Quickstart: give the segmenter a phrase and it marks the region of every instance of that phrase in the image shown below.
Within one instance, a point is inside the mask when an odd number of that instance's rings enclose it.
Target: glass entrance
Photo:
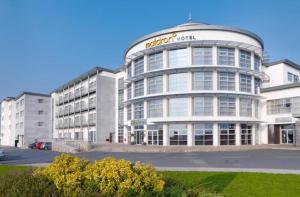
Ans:
[[[135,126],[134,129],[135,140],[135,144],[139,145],[143,143],[144,140],[143,139],[144,126],[142,125],[138,126]]]
[[[281,125],[281,143],[284,144],[293,144],[294,142],[294,133],[295,129],[293,124],[289,124],[287,125]]]

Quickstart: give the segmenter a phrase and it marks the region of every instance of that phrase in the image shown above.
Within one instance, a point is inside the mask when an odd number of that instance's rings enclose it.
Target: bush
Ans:
[[[97,196],[97,194],[101,196],[128,196],[145,195],[148,193],[157,194],[163,190],[164,186],[164,182],[162,178],[152,166],[143,164],[139,162],[133,164],[129,161],[123,160],[118,160],[110,157],[102,160],[96,161],[92,164],[85,160],[80,159],[77,157],[65,154],[64,154],[55,158],[54,162],[45,168],[38,169],[34,172],[34,176],[42,176],[53,182],[55,185],[64,196]]]
[[[37,196],[44,197],[53,196],[51,197],[59,196],[59,192],[56,188],[54,184],[46,178],[45,177],[37,176],[32,176],[31,172],[25,172],[27,173],[22,172],[24,173],[12,174],[7,174],[3,176],[1,176],[0,183],[0,196],[3,197],[28,197]]]

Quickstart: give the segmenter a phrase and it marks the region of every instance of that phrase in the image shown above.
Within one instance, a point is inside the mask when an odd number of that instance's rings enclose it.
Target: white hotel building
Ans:
[[[144,36],[129,46],[124,55],[124,65],[117,70],[113,70],[97,67],[79,76],[58,88],[51,93],[51,130],[50,134],[53,138],[68,141],[101,144],[107,143],[144,144],[162,146],[205,146],[277,144],[300,144],[300,102],[300,66],[288,60],[284,60],[268,63],[263,61],[264,44],[262,39],[254,33],[241,29],[203,23],[194,23],[190,22]],[[2,137],[1,142],[9,140],[9,137]],[[10,109],[5,103],[4,111]]]

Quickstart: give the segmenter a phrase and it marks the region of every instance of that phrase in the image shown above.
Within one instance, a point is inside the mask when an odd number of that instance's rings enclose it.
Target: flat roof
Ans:
[[[39,93],[33,92],[24,91],[16,97],[15,100],[17,100],[24,95],[41,96],[42,97],[50,97],[50,95],[48,94]]]
[[[291,66],[292,67],[296,69],[300,70],[300,65],[295,63],[295,62],[292,61],[288,59],[281,59],[283,60],[279,60],[269,63],[265,63],[264,66],[268,66],[266,67],[277,65],[283,63],[284,63]]]
[[[251,37],[258,41],[261,45],[263,49],[264,47],[264,43],[262,39],[256,34],[247,30],[242,29],[238,28],[224,26],[218,25],[213,25],[206,23],[202,23],[204,22],[199,23],[189,22],[190,23],[186,23],[162,30],[146,35],[140,38],[135,41],[125,50],[124,57],[124,59],[129,50],[139,43],[141,42],[157,36],[166,34],[174,32],[188,31],[197,30],[209,30],[226,31],[240,33]]]
[[[52,91],[51,92],[51,93],[56,92],[58,92],[70,86],[73,86],[75,84],[80,82],[80,81],[85,79],[89,77],[88,76],[94,75],[98,73],[99,72],[105,71],[107,72],[114,73],[114,74],[120,71],[118,69],[114,70],[116,71],[102,67],[95,67],[90,70],[82,74],[70,81],[64,84]]]
[[[266,88],[262,88],[261,91],[261,93],[276,91],[281,90],[287,89],[296,88],[300,87],[300,82],[297,82],[293,83],[287,84],[276,86]]]

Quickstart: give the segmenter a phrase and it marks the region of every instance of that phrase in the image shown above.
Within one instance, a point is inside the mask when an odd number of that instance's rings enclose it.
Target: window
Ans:
[[[135,103],[134,106],[134,118],[137,119],[143,119],[144,117],[144,103],[142,102],[138,102],[140,103]]]
[[[43,126],[43,122],[38,122],[38,126]]]
[[[141,58],[140,58],[134,61],[134,75],[136,76],[144,73],[144,57],[143,57]]]
[[[38,103],[43,103],[44,101],[44,99],[38,99]]]
[[[148,71],[157,70],[162,68],[163,66],[163,53],[161,52],[157,53],[155,53],[148,56]]]
[[[134,91],[135,89],[134,94],[135,92],[135,97],[142,96],[144,95],[144,80],[142,79],[143,80],[136,81],[134,87]]]
[[[196,47],[198,48],[193,48],[193,64],[198,65],[211,65],[212,63],[212,48],[210,47],[198,47],[200,48]]]
[[[148,102],[148,116],[149,118],[158,117],[162,117],[163,115],[163,101],[161,100],[151,100],[149,101]]]
[[[247,51],[242,50],[241,49],[239,53],[240,55],[239,59],[240,65],[240,67],[243,68],[251,69],[251,53]]]
[[[261,66],[261,60],[259,56],[255,55],[254,58],[254,67],[255,71],[260,71],[261,69],[260,70]]]
[[[252,117],[252,100],[247,98],[240,98],[240,116],[245,117]]]
[[[202,124],[195,124],[194,127],[194,135],[195,145],[213,145],[213,125],[210,123],[206,123]]]
[[[131,105],[127,105],[127,119],[128,121],[132,119],[132,109]]]
[[[231,124],[221,123],[223,124],[219,124],[219,129],[220,141],[220,145],[235,145],[235,124]]]
[[[240,91],[242,92],[246,92],[251,93],[251,88],[252,90],[251,86],[252,86],[251,82],[252,84],[251,76],[243,74],[240,74]]]
[[[267,103],[267,114],[280,114],[291,113],[291,106],[292,108],[291,98],[283,98],[285,99],[268,100]]]
[[[118,111],[118,124],[123,125],[124,121],[124,108],[119,108]]]
[[[219,99],[219,105],[218,109],[220,117],[221,116],[235,116],[236,114],[236,98],[234,97],[221,97],[217,98]]]
[[[213,97],[195,97],[193,101],[193,115],[196,116],[212,116],[213,114]]]
[[[259,102],[258,100],[254,100],[255,110],[255,117],[258,118]]]
[[[170,69],[171,68],[178,67],[182,67],[187,66],[188,62],[188,53],[187,49],[178,49],[174,50],[171,50],[170,49],[168,59]]]
[[[171,145],[187,145],[187,125],[185,124],[172,124],[170,125],[169,126],[170,144]]]
[[[170,99],[169,100],[169,116],[173,117],[180,116],[188,116],[188,98],[172,98]]]
[[[169,92],[174,92],[187,91],[188,89],[188,74],[186,73],[180,73],[176,74],[170,74],[169,77],[169,82],[168,84],[169,88]]]
[[[23,106],[24,104],[24,100],[23,98],[20,102],[20,106]]]
[[[118,126],[118,143],[123,143],[124,133],[123,126]]]
[[[38,113],[40,115],[44,114],[43,113],[43,110],[39,110]]]
[[[127,98],[128,100],[131,99],[132,93],[132,88],[130,83],[127,87]]]
[[[288,81],[293,82],[293,74],[289,72],[288,73]]]
[[[252,143],[252,125],[246,124],[241,124],[241,144],[244,145],[251,145]]]
[[[298,75],[294,75],[294,82],[300,81],[299,80],[299,76]]]
[[[218,75],[218,89],[221,90],[227,90],[234,91],[235,89],[235,73],[227,72],[219,72]]]
[[[22,111],[24,110],[20,111],[20,117],[21,119],[24,115],[24,111]]]
[[[220,65],[224,65],[235,66],[235,50],[234,48],[230,48],[220,47],[218,50],[218,64]]]
[[[16,113],[16,119],[20,118],[19,117],[19,113]],[[4,118],[4,116],[2,116],[2,121]]]
[[[204,72],[194,72],[193,75],[193,90],[212,90],[213,87],[212,72],[206,71],[202,71]]]
[[[148,145],[163,145],[163,130],[162,125],[149,125],[147,126],[148,134]]]
[[[20,129],[22,129],[24,125],[24,123],[22,121],[20,124]]]
[[[152,94],[159,93],[163,92],[163,76],[158,76],[154,77],[148,78],[147,82],[148,84],[148,94]]]
[[[255,78],[255,94],[259,94],[259,92],[261,84],[261,80],[257,78]]]
[[[131,63],[129,63],[127,69],[127,78],[131,78],[132,76],[132,68]]]

